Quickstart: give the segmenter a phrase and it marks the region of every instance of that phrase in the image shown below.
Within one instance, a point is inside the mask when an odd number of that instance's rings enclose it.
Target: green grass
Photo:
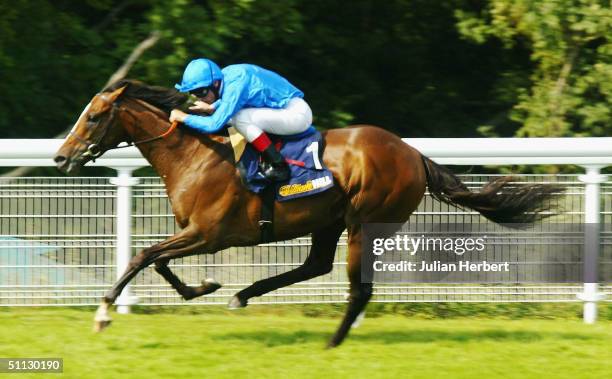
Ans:
[[[198,314],[178,313],[114,315],[114,324],[102,334],[91,333],[92,311],[80,309],[46,308],[0,308],[0,357],[64,357],[64,374],[20,374],[16,378],[55,376],[66,378],[399,378],[606,378],[612,371],[612,321],[603,321],[593,325],[584,325],[579,320],[487,319],[466,317],[450,319],[423,319],[394,315],[383,315],[365,320],[361,327],[354,329],[345,344],[334,350],[324,350],[324,344],[340,322],[338,318],[305,316],[294,308],[270,307],[256,307],[231,313],[214,308],[199,307]]]

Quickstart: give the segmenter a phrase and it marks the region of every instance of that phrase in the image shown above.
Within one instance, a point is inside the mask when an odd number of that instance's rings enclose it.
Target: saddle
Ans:
[[[262,230],[262,242],[267,242],[273,239],[273,235],[265,229],[272,230],[274,201],[280,202],[315,195],[334,187],[332,172],[324,166],[322,158],[324,147],[324,142],[320,132],[311,126],[304,132],[289,136],[269,135],[275,147],[285,159],[290,169],[291,175],[289,181],[277,183],[269,181],[260,170],[261,156],[234,127],[228,127],[228,134],[233,148],[236,165],[240,173],[243,184],[251,191],[259,195],[262,199],[262,213],[260,223]]]
[[[231,126],[228,131],[234,152],[234,157],[244,185],[251,191],[259,194],[269,187],[273,187],[276,201],[284,201],[314,195],[333,187],[333,177],[331,173],[323,164],[322,155],[324,149],[322,135],[313,126],[299,134],[288,136],[269,135],[275,147],[285,159],[290,168],[291,176],[288,182],[274,183],[265,178],[260,170],[261,155]]]

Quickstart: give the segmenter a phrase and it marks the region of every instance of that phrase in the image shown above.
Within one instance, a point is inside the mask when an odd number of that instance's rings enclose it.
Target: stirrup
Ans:
[[[262,172],[266,178],[272,181],[276,182],[280,182],[289,180],[290,176],[290,169],[286,163],[277,165],[275,164],[270,164],[265,161],[262,167]]]

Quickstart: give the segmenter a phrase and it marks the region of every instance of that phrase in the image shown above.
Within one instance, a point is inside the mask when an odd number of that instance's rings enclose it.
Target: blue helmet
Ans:
[[[200,88],[211,86],[214,81],[223,79],[223,74],[219,66],[209,59],[200,58],[191,61],[187,66],[184,72],[181,84],[176,84],[175,87],[179,92],[188,92]]]

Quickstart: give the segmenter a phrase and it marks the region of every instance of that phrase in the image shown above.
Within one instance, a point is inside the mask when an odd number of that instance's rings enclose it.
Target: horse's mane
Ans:
[[[121,96],[122,97],[137,99],[144,101],[156,107],[169,114],[174,108],[179,108],[185,104],[188,99],[189,95],[179,92],[175,89],[158,86],[151,86],[137,80],[127,79],[122,79],[108,86],[102,92],[112,92],[122,87],[127,86]],[[229,139],[223,133],[210,135],[203,141],[213,141],[229,147]],[[230,153],[225,155],[231,156],[231,148],[229,148]]]
[[[187,101],[188,95],[171,88],[167,88],[159,86],[151,86],[139,81],[130,79],[122,79],[108,86],[103,92],[112,92],[122,87],[127,86],[122,95],[122,97],[128,97],[142,100],[168,113],[173,109],[180,107]]]

